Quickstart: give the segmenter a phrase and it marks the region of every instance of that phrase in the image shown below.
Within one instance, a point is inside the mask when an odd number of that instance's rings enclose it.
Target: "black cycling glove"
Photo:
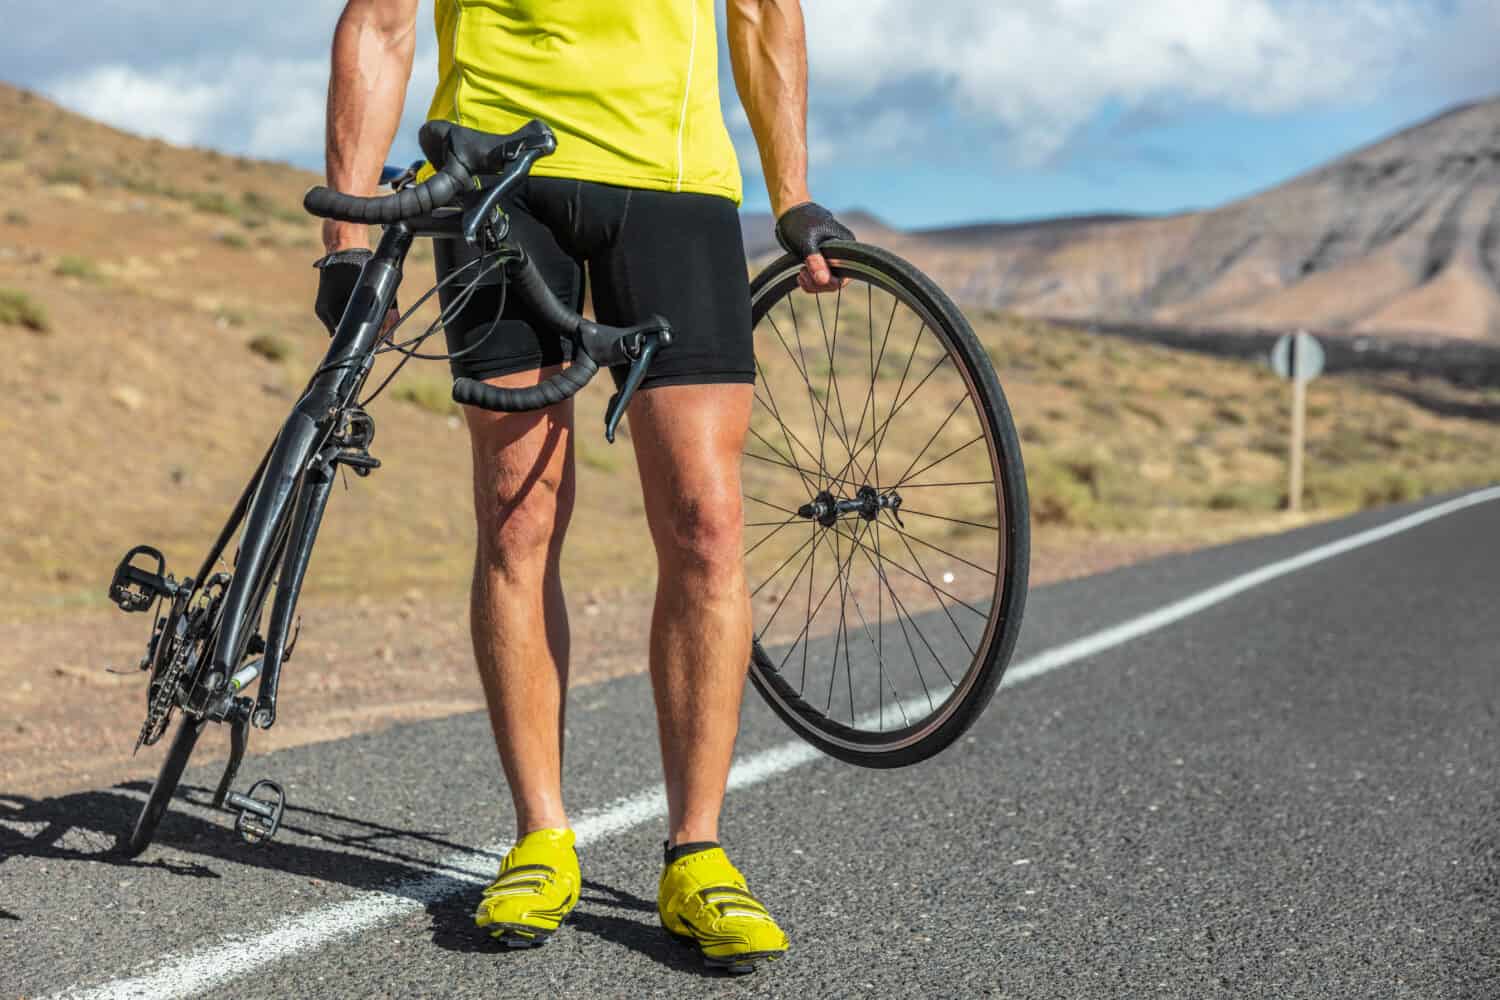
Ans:
[[[347,306],[364,265],[373,255],[371,250],[364,248],[352,248],[331,253],[313,263],[320,272],[319,284],[315,305],[315,313],[332,337]]]
[[[806,202],[786,210],[777,221],[775,233],[778,242],[785,250],[802,260],[818,252],[825,241],[834,239],[852,240],[856,237],[848,228],[836,220],[831,212],[814,202]]]

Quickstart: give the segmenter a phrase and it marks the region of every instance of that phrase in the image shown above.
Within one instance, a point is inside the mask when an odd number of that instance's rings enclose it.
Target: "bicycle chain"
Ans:
[[[155,691],[148,696],[148,712],[137,741],[136,748],[153,745],[161,738],[170,722],[171,712],[174,706],[176,688],[191,658],[192,644],[173,636],[170,640],[176,646],[170,652],[170,662],[159,678],[153,677],[151,684]],[[168,641],[169,637],[163,634],[160,641]]]

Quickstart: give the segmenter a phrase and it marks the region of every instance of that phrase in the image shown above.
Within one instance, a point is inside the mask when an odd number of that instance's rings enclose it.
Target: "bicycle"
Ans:
[[[546,124],[537,120],[508,135],[492,135],[435,120],[420,129],[420,146],[437,173],[416,183],[415,168],[386,170],[393,194],[358,198],[315,186],[303,202],[312,216],[385,226],[318,367],[242,492],[196,574],[179,580],[168,573],[162,553],[146,545],[130,548],[112,576],[108,595],[124,612],[155,612],[141,671],[148,672],[147,713],[136,747],[155,745],[182,715],[149,795],[122,847],[132,857],[149,847],[200,736],[210,722],[229,724],[230,754],[211,806],[235,813],[235,831],[249,844],[264,844],[277,834],[287,801],[281,785],[263,778],[242,794],[233,790],[252,728],[269,729],[276,721],[280,672],[297,644],[293,623],[315,540],[339,468],[365,478],[381,464],[370,452],[376,424],[365,408],[412,357],[427,358],[419,349],[466,300],[462,290],[424,333],[403,342],[394,333],[438,287],[429,290],[389,331],[382,328],[401,281],[403,260],[416,238],[461,239],[482,252],[446,280],[500,272],[507,294],[517,294],[538,327],[573,344],[573,363],[532,388],[501,388],[464,378],[455,379],[452,397],[460,403],[503,412],[534,411],[580,392],[602,365],[629,367],[604,416],[609,442],[657,353],[672,343],[671,323],[656,315],[628,328],[592,323],[557,300],[509,229],[500,201],[557,142]],[[828,247],[835,271],[921,309],[946,357],[951,351],[984,420],[1001,538],[990,613],[967,606],[986,620],[982,644],[948,696],[915,727],[864,731],[861,717],[844,723],[804,701],[770,660],[775,638],[768,629],[758,631],[750,677],[772,706],[799,733],[835,756],[866,765],[894,766],[930,756],[957,738],[990,699],[1013,646],[1024,600],[1027,544],[1024,477],[1015,432],[994,374],[961,314],[931,283],[897,258],[861,243],[836,243]],[[819,487],[789,515],[815,527],[812,551],[849,542],[851,556],[862,535],[879,543],[882,520],[900,522],[900,487],[924,487],[908,474],[884,492],[868,482],[851,494],[849,476],[879,468],[859,461],[864,450],[849,446],[848,464],[834,477],[820,464]],[[785,300],[801,263],[784,257],[752,286],[757,323]],[[401,352],[404,357],[372,393],[360,399],[378,353]],[[781,432],[795,468],[812,453],[773,406]],[[882,430],[866,446],[877,456],[902,405],[888,411]],[[769,396],[784,374],[762,367],[757,397]],[[815,615],[810,614],[799,643],[806,665]],[[229,569],[215,571],[237,531],[238,544]],[[893,685],[882,657],[878,695]],[[854,684],[846,641],[845,658],[852,713]],[[767,543],[763,538],[746,556],[749,567]],[[847,581],[840,589],[841,605],[856,595]],[[903,602],[900,627],[917,624]],[[851,517],[867,527],[840,530]],[[828,352],[829,371],[838,355],[836,342]],[[797,369],[815,398],[805,365]],[[907,404],[932,374],[904,397]]]

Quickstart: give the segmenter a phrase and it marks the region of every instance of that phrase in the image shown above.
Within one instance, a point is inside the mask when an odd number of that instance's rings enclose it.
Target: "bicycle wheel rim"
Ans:
[[[925,329],[932,332],[943,353],[937,364],[951,358],[951,369],[960,377],[963,390],[960,405],[966,400],[984,444],[988,505],[994,513],[994,555],[984,623],[966,653],[967,665],[938,699],[929,690],[906,700],[902,725],[871,717],[896,712],[899,705],[884,703],[885,693],[876,680],[876,711],[856,713],[847,639],[844,672],[850,686],[847,718],[841,720],[808,700],[783,672],[787,659],[769,654],[758,605],[750,679],[779,716],[822,749],[845,760],[872,766],[894,766],[922,759],[951,742],[970,723],[993,692],[1013,646],[1024,601],[1027,550],[1024,475],[1020,469],[1018,445],[1003,396],[982,349],[955,306],[904,262],[882,251],[857,244],[842,244],[829,253],[834,273],[883,292],[892,300],[892,316],[901,305],[920,322],[914,353]],[[767,341],[761,323],[789,295],[795,296],[800,261],[782,257],[757,278],[752,288],[752,313],[758,344]],[[778,329],[767,351],[789,355],[794,370],[799,361]],[[759,396],[762,387],[771,381],[762,367],[756,405],[762,411],[776,411],[776,401]],[[780,454],[812,453],[792,432]],[[870,361],[870,391],[874,394],[879,360]],[[839,649],[835,641],[831,675],[838,671]],[[801,373],[809,395],[816,392],[805,371]],[[880,422],[879,406],[872,408],[872,427]],[[755,536],[747,529],[747,548],[754,548]],[[988,572],[983,565],[967,562],[969,567]],[[831,347],[828,362],[831,370],[835,351]],[[755,526],[747,505],[747,524]],[[879,566],[871,566],[885,583]],[[837,346],[837,313],[833,343]],[[853,451],[859,451],[858,430]],[[980,486],[975,482],[953,485]]]

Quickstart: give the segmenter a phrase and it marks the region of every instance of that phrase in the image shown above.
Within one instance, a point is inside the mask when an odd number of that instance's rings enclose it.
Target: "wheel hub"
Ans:
[[[825,527],[831,527],[842,517],[857,516],[869,522],[876,521],[881,510],[891,510],[894,514],[899,511],[902,501],[901,496],[894,490],[882,493],[868,483],[860,487],[852,498],[835,497],[829,490],[822,490],[808,503],[800,507],[797,512],[798,516],[817,522]]]

